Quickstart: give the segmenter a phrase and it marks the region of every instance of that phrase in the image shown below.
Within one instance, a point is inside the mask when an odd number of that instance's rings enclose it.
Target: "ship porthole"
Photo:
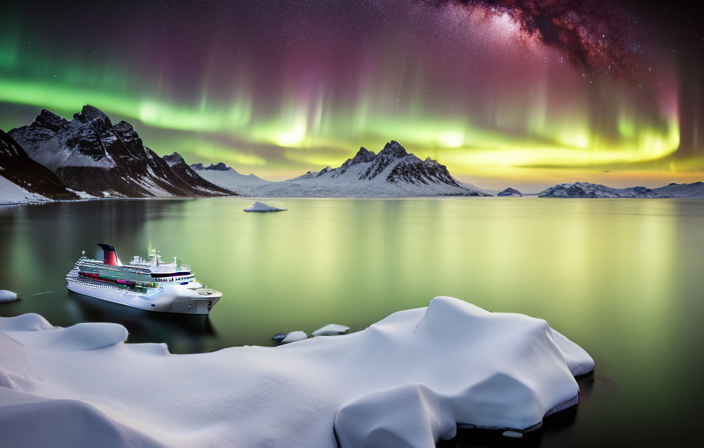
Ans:
[[[155,307],[155,304],[153,303],[150,305],[153,307]]]
[[[192,310],[193,306],[190,302],[188,305],[188,310]]]

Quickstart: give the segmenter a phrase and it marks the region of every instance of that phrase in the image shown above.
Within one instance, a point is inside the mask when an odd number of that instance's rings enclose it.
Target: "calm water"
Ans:
[[[84,321],[117,321],[129,329],[131,342],[166,342],[173,353],[198,352],[245,344],[271,345],[270,337],[277,332],[312,331],[329,323],[340,323],[358,331],[397,310],[425,306],[432,297],[443,294],[458,297],[492,311],[518,312],[541,318],[586,349],[598,365],[593,377],[581,379],[582,399],[576,411],[551,420],[540,437],[520,442],[464,432],[446,447],[503,446],[683,446],[701,423],[704,394],[704,200],[566,200],[493,198],[422,200],[287,200],[288,212],[269,214],[248,214],[241,211],[252,201],[233,199],[181,200],[119,200],[0,208],[0,288],[18,292],[22,301],[0,306],[2,317],[37,311],[55,325],[65,326]],[[198,279],[225,294],[209,317],[183,317],[151,314],[67,293],[64,277],[84,249],[91,256],[98,242],[113,243],[124,262],[134,255],[146,256],[150,243],[157,242],[166,260],[175,256],[194,266]]]

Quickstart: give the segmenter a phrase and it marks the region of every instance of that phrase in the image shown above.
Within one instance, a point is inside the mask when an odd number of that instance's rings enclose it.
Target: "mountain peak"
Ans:
[[[394,140],[389,141],[391,142],[387,142],[381,152],[380,150],[379,156],[395,159],[404,157],[408,155],[408,153],[403,146]]]
[[[425,164],[432,167],[436,167],[441,166],[437,161],[432,159],[431,157],[427,157],[424,161]]]
[[[105,124],[108,126],[113,126],[108,116],[103,112],[97,108],[90,105],[84,105],[81,112],[74,114],[74,119],[84,123],[97,122]]]
[[[174,154],[162,156],[164,157],[161,158],[171,167],[182,163],[185,164],[185,161],[181,155],[176,152],[172,153]]]
[[[372,151],[370,151],[361,146],[359,150],[352,160],[352,164],[371,162],[375,158],[376,154]]]
[[[53,131],[57,131],[68,123],[68,120],[46,109],[42,109],[39,115],[35,118],[34,123],[39,126],[49,129]]]
[[[358,164],[371,162],[375,160],[376,154],[372,151],[370,151],[363,147],[361,147],[357,153],[353,158],[349,159],[343,163],[339,170],[337,174],[338,176],[345,173],[350,167]]]

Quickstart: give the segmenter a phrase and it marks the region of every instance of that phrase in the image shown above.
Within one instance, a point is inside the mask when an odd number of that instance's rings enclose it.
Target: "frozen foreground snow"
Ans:
[[[164,344],[125,344],[125,327],[108,323],[85,323],[58,329],[36,314],[0,319],[0,428],[3,446],[102,447],[336,447],[336,435],[341,447],[433,447],[436,440],[455,436],[456,424],[521,431],[539,426],[545,415],[576,403],[579,389],[573,376],[590,372],[595,364],[584,350],[548,326],[545,321],[518,314],[491,313],[457,299],[438,296],[425,308],[397,312],[362,331],[348,335],[314,338],[278,347],[236,347],[205,354],[171,355]]]

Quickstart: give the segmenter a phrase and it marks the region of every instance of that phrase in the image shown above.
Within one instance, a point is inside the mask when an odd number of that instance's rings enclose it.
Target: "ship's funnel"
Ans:
[[[98,243],[101,249],[97,251],[96,257],[99,261],[101,254],[103,259],[103,263],[107,265],[111,265],[116,266],[121,265],[118,258],[115,250],[113,246],[108,244]]]

